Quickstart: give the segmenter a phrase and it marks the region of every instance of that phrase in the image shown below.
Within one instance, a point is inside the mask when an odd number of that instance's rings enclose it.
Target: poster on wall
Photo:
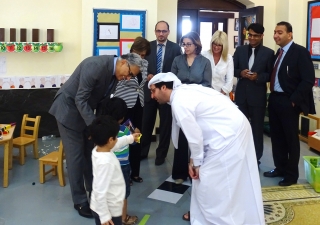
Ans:
[[[120,40],[120,49],[121,55],[125,54],[130,53],[130,50],[132,45],[134,41],[134,39],[124,39]]]
[[[93,55],[115,55],[119,56],[123,54],[129,53],[131,46],[134,41],[135,37],[145,37],[145,25],[146,11],[140,10],[142,11],[134,10],[136,11],[128,10],[120,10],[98,9],[93,9],[94,17],[94,32]]]
[[[249,43],[248,36],[248,28],[251,23],[256,23],[256,15],[252,15],[248,16],[242,17],[243,23],[244,25],[242,31],[242,40],[244,45]]]
[[[141,15],[128,15],[122,14],[121,17],[121,30],[141,30]]]
[[[113,55],[120,56],[121,54],[120,55],[120,51],[119,47],[97,47],[96,52],[95,56],[96,55]]]
[[[316,61],[320,61],[320,1],[310,1],[309,0],[308,5],[307,22],[308,20],[307,29],[307,48],[311,55],[312,60]]]
[[[98,26],[98,41],[111,41],[109,42],[115,41],[119,41],[120,33],[119,27],[119,23],[99,23]]]

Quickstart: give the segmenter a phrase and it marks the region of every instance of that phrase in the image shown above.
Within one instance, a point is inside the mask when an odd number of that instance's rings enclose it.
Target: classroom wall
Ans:
[[[63,51],[59,53],[0,53],[1,56],[6,58],[7,68],[6,74],[1,74],[0,76],[24,76],[47,75],[60,75],[72,72],[80,60],[81,44],[81,13],[81,1],[75,0],[58,0],[52,1],[32,0],[17,0],[13,1],[9,0],[0,0],[3,7],[0,14],[0,27],[6,29],[5,41],[9,41],[10,28],[17,28],[17,41],[20,41],[20,28],[27,28],[27,41],[31,41],[32,28],[40,29],[40,41],[45,42],[47,41],[46,33],[47,29],[55,29],[55,33],[54,37],[56,42],[62,42],[64,47]]]
[[[176,41],[176,34],[177,0],[121,0],[117,1],[111,0],[70,0],[66,1],[62,0],[51,1],[31,0],[27,1],[23,0],[15,0],[14,3],[9,0],[0,1],[6,10],[2,10],[0,16],[0,28],[6,28],[6,41],[9,41],[9,28],[16,28],[18,34],[20,28],[27,28],[28,32],[28,41],[31,41],[31,29],[36,28],[40,29],[40,41],[46,41],[46,28],[55,29],[55,41],[63,43],[64,48],[62,52],[58,53],[0,53],[1,56],[6,58],[7,68],[6,74],[1,74],[0,76],[25,76],[58,75],[71,74],[80,61],[85,58],[92,55],[93,41],[93,9],[98,8],[107,9],[146,10],[146,38],[150,40],[155,40],[154,26],[158,20],[166,20],[170,25],[171,32],[169,36],[169,40]],[[307,4],[308,0],[283,0],[279,1],[275,0],[251,0],[247,7],[264,6],[264,24],[265,30],[264,45],[275,50],[278,49],[273,40],[273,31],[276,23],[282,20],[290,22],[293,26],[294,40],[297,43],[304,46],[306,45],[307,12]],[[234,33],[233,29],[234,21],[229,20],[228,31],[230,39],[229,43],[232,47]],[[316,105],[318,114],[320,116],[320,102]],[[320,78],[320,70],[316,70],[316,76]],[[19,35],[17,35],[17,40],[19,40]]]

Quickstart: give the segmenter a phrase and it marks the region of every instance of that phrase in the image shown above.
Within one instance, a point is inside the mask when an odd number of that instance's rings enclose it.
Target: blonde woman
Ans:
[[[228,52],[228,38],[226,33],[221,31],[216,31],[213,35],[211,41],[210,50],[202,52],[202,55],[210,60],[211,64],[212,72],[212,78],[211,87],[223,94],[228,96],[232,89],[233,85],[234,69],[232,56]]]

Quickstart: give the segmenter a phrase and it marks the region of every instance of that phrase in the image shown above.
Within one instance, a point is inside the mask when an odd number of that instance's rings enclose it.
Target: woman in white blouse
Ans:
[[[211,84],[213,88],[223,94],[228,96],[232,90],[233,84],[234,71],[233,60],[232,56],[228,53],[228,38],[226,33],[221,31],[216,31],[213,35],[211,41],[210,50],[202,52],[202,55],[209,59],[211,63],[212,73],[212,80]]]

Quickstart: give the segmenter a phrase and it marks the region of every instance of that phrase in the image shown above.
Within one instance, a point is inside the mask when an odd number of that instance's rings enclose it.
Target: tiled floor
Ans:
[[[15,225],[19,224],[34,225],[42,224],[51,225],[63,224],[64,225],[87,225],[94,224],[94,220],[81,217],[77,213],[73,208],[68,178],[66,187],[60,187],[56,177],[46,176],[47,180],[45,184],[39,184],[39,169],[38,160],[34,160],[28,147],[28,155],[24,166],[20,166],[14,159],[13,168],[9,173],[9,186],[5,188],[0,187],[0,225],[3,218],[6,225]],[[141,176],[145,181],[142,183],[134,183],[128,202],[129,214],[136,215],[141,219],[147,214],[151,216],[146,223],[148,225],[179,225],[190,224],[181,219],[183,213],[188,211],[190,202],[190,188],[186,187],[187,191],[175,187],[170,181],[173,157],[173,149],[171,145],[165,164],[159,166],[154,165],[156,143],[152,143],[149,158],[141,162]],[[281,178],[266,178],[262,176],[262,172],[273,169],[273,162],[271,154],[271,145],[269,136],[264,136],[264,153],[260,167],[260,178],[262,186],[269,186],[276,185]],[[59,139],[51,141],[38,142],[41,155],[56,149],[59,143]],[[301,142],[301,156],[308,155],[319,155],[309,150],[306,143]],[[306,183],[304,172],[303,158],[300,161],[300,174],[299,183]],[[0,165],[1,183],[2,185],[3,163],[3,147],[0,145]],[[168,186],[176,191],[178,195],[167,193],[162,190],[164,186]],[[155,200],[160,197],[162,200]],[[171,203],[164,201],[167,199]]]

